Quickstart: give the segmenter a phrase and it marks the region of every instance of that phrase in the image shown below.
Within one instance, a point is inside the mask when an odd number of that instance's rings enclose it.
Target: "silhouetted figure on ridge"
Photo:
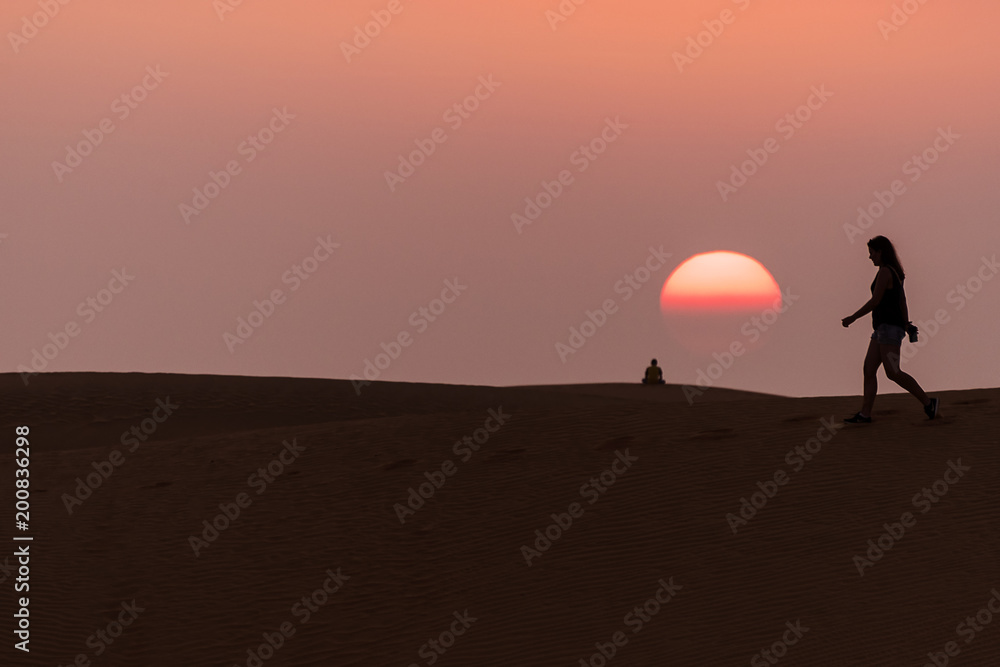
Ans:
[[[880,365],[884,367],[886,376],[911,394],[924,405],[925,414],[932,420],[937,416],[939,399],[928,397],[914,378],[899,368],[901,342],[908,332],[911,336],[911,342],[916,340],[917,330],[908,319],[908,313],[903,285],[905,275],[893,245],[885,236],[877,236],[868,241],[869,258],[879,270],[871,286],[872,297],[864,306],[853,314],[842,319],[844,328],[867,313],[872,312],[873,332],[864,363],[864,397],[861,411],[843,421],[851,423],[869,423],[877,391],[877,372]]]
[[[662,374],[662,369],[657,365],[657,361],[654,357],[651,362],[651,364],[646,370],[645,376],[642,380],[642,384],[665,384]]]

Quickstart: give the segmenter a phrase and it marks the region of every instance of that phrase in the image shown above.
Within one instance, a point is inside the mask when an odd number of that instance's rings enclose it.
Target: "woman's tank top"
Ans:
[[[872,311],[872,319],[873,329],[877,329],[880,324],[888,324],[905,328],[907,323],[904,319],[902,308],[903,289],[902,281],[898,280],[895,270],[889,267],[891,276],[891,284],[885,291],[881,300]],[[874,279],[871,286],[872,295],[874,295],[876,281]]]

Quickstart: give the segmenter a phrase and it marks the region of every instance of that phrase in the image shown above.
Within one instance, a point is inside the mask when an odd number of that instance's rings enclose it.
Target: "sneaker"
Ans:
[[[927,415],[929,419],[934,419],[937,414],[939,403],[939,398],[931,398],[929,404],[924,407],[924,411]]]
[[[853,416],[849,418],[845,418],[843,422],[852,423],[871,423],[872,421],[871,417],[865,417],[859,412]]]

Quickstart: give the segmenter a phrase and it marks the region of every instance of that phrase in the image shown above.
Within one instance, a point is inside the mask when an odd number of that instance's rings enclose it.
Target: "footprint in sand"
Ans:
[[[692,440],[718,440],[730,438],[736,435],[734,430],[730,428],[725,428],[721,429],[715,429],[701,432],[689,439]]]
[[[416,459],[405,459],[389,463],[382,466],[382,469],[387,471],[405,467],[412,467],[416,463]]]
[[[990,401],[989,399],[982,398],[978,399],[971,399],[969,400],[956,402],[955,405],[976,405],[980,404],[989,403]]]
[[[633,443],[635,439],[634,436],[621,436],[616,438],[609,440],[595,448],[597,451],[614,450]]]

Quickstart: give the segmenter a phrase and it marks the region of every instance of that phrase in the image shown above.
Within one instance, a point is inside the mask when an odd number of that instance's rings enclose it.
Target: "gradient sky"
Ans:
[[[659,290],[673,268],[695,253],[728,249],[758,258],[795,302],[715,383],[786,395],[859,394],[871,316],[845,330],[839,321],[865,303],[874,273],[864,242],[877,233],[893,239],[904,263],[910,315],[919,324],[942,311],[947,320],[904,366],[928,391],[995,386],[1000,280],[987,280],[970,300],[954,290],[975,277],[1000,249],[997,126],[1000,4],[984,0],[926,3],[890,32],[894,2],[869,0],[835,2],[590,0],[555,24],[559,0],[248,1],[219,16],[224,0],[71,1],[36,31],[23,26],[45,1],[5,0],[0,13],[1,146],[0,303],[4,317],[1,371],[16,371],[71,321],[80,329],[45,367],[54,371],[137,371],[349,378],[402,333],[411,341],[378,379],[492,385],[637,381],[651,356],[659,357],[668,382],[692,383],[714,359],[685,351],[670,335],[659,311]],[[277,288],[286,299],[245,342],[228,346],[224,336]],[[187,223],[179,208],[233,160],[239,171],[207,208]],[[844,227],[898,179],[904,191],[880,218],[850,241]],[[609,299],[614,311],[579,351],[561,358],[556,346]],[[401,10],[349,63],[341,44],[390,4]],[[312,254],[319,236],[341,245],[306,281],[282,280],[286,271]],[[518,227],[510,218],[562,173],[562,191],[533,223]],[[438,130],[435,152],[391,190],[385,174]],[[123,268],[136,277],[98,314],[79,308]],[[768,144],[767,162],[724,200],[717,184]],[[671,256],[631,298],[619,282],[661,248]],[[410,317],[455,280],[466,287],[433,323]],[[276,108],[294,116],[262,151],[242,143],[271,123]],[[69,174],[55,167],[88,131],[102,140]],[[955,138],[925,172],[906,166],[949,128]],[[682,68],[676,60],[707,22],[724,31]],[[484,98],[466,119],[445,112],[478,90]],[[576,151],[602,134],[615,140],[593,161]],[[781,120],[811,99],[815,107],[792,133]],[[145,81],[151,88],[133,110],[117,99]],[[488,95],[480,80],[499,83]],[[833,93],[820,103],[813,90]],[[882,390],[900,391],[882,377]]]

